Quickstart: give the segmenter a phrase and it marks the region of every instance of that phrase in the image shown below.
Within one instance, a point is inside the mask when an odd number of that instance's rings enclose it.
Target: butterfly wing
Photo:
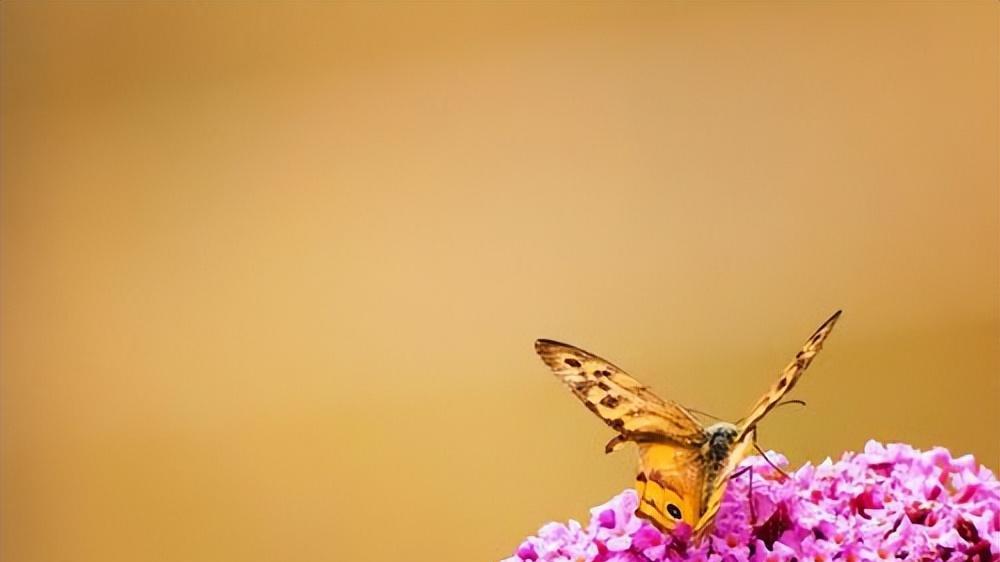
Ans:
[[[756,425],[793,387],[819,351],[841,315],[841,311],[837,311],[816,330],[793,360],[784,370],[780,378],[764,396],[756,403],[747,417],[737,425],[738,436],[722,468],[716,473],[705,480],[703,493],[704,501],[704,510],[694,527],[695,534],[702,536],[708,532],[721,505],[721,501],[728,482],[742,461],[751,454],[756,438]]]
[[[661,399],[621,369],[601,358],[575,347],[555,341],[542,339],[535,342],[535,350],[543,360],[553,371],[589,409],[620,434],[608,444],[608,450],[626,441],[644,441],[653,439],[697,448],[706,438],[703,426],[692,414],[678,404]]]
[[[643,443],[639,445],[640,469],[635,482],[635,488],[641,500],[635,513],[650,521],[662,531],[669,531],[682,521],[693,527],[697,524],[700,514],[705,478],[705,461],[699,449],[666,443]]]
[[[721,505],[722,498],[729,480],[739,465],[751,452],[754,443],[755,435],[752,431],[742,440],[735,443],[722,469],[709,480],[704,481],[703,496],[705,500],[705,507],[697,522],[693,525],[695,534],[702,537],[711,530],[714,519]]]
[[[770,389],[752,408],[750,414],[738,424],[739,434],[738,441],[742,442],[746,436],[767,413],[778,404],[785,394],[791,390],[808,367],[815,356],[822,348],[823,343],[828,337],[841,314],[841,311],[837,311],[817,329],[815,333],[808,339],[793,361],[784,369],[780,378]]]

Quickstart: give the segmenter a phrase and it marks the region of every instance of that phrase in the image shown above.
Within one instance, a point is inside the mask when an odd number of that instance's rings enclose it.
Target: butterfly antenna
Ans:
[[[766,452],[763,451],[758,444],[754,441],[754,446],[757,451],[773,469],[780,473],[783,477],[787,479],[792,478],[788,474],[769,459]]]
[[[800,405],[804,407],[807,405],[805,401],[797,399],[791,399],[777,403],[773,409],[775,409],[781,406],[789,405],[793,404]],[[714,418],[718,420],[719,419],[700,411],[688,408],[690,411],[700,413]],[[740,418],[736,423],[737,426],[742,425],[746,418]]]
[[[697,409],[687,408],[690,411],[697,414],[713,419],[717,421],[723,421],[722,418]]]
[[[804,407],[807,405],[805,401],[796,399],[783,401],[775,405],[775,408],[780,407],[785,405],[789,405],[793,404],[800,405]]]

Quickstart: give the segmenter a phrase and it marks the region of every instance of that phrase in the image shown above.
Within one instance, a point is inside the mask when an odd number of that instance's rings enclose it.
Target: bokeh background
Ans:
[[[778,410],[760,427],[763,445],[785,452],[795,464],[862,448],[867,438],[944,446],[1000,468],[1000,240],[998,178],[998,11],[996,2],[938,3],[68,3],[4,2],[2,12],[2,332],[0,552],[4,561],[492,560],[504,556],[543,522],[577,517],[631,483],[634,452],[601,454],[610,432],[553,379],[531,348],[537,336],[565,340],[610,358],[670,398],[729,419],[740,417],[821,321],[840,307],[845,317],[794,395],[810,405]]]

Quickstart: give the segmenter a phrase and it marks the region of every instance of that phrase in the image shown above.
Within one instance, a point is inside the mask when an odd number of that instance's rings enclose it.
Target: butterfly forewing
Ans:
[[[807,341],[791,363],[786,366],[777,382],[771,388],[752,408],[750,414],[738,424],[740,431],[740,440],[749,433],[764,416],[781,401],[785,394],[790,391],[821,349],[824,342],[830,334],[842,311],[838,311],[825,321]]]
[[[711,528],[715,517],[721,505],[722,498],[729,480],[739,465],[751,452],[754,436],[748,435],[745,439],[735,444],[722,469],[711,479],[705,481],[703,493],[704,500],[704,507],[697,522],[693,526],[696,533],[700,536],[706,534]]]
[[[624,440],[641,440],[657,439],[690,446],[700,445],[705,440],[705,433],[702,425],[692,414],[678,404],[661,399],[621,369],[601,358],[572,346],[550,340],[538,340],[535,344],[536,351],[543,360],[587,407],[621,435]],[[621,441],[613,440],[609,448]]]

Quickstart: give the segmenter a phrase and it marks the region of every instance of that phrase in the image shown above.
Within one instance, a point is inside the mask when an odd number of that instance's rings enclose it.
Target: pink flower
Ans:
[[[584,527],[574,521],[544,525],[536,536],[527,538],[505,562],[879,562],[911,561],[928,562],[1000,562],[1000,483],[992,473],[968,455],[955,458],[943,447],[921,452],[901,443],[884,445],[871,440],[862,453],[847,453],[838,461],[803,466],[785,479],[761,457],[751,457],[743,463],[753,469],[753,490],[749,486],[749,473],[734,479],[728,485],[712,532],[702,540],[693,539],[689,525],[682,525],[666,536],[634,513],[640,498],[630,489],[591,510],[591,521]],[[788,464],[782,456],[772,453],[768,456],[778,465]]]

